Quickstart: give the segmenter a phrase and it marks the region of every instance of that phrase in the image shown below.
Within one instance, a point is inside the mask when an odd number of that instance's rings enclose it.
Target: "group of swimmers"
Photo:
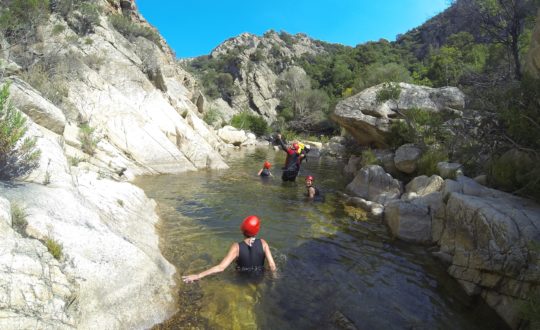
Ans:
[[[244,237],[243,241],[231,245],[227,254],[219,264],[197,274],[182,276],[182,280],[186,283],[190,283],[201,279],[206,276],[223,271],[236,259],[236,269],[241,272],[260,272],[264,269],[265,259],[269,267],[272,272],[276,271],[276,266],[271,253],[268,243],[263,239],[255,238],[260,229],[260,219],[254,215],[250,215],[244,219],[240,227]],[[300,169],[301,162],[306,156],[310,149],[295,140],[289,147],[284,143],[279,133],[275,139],[287,154],[282,176],[282,181],[295,181]],[[313,184],[314,178],[310,175],[305,177],[306,191],[306,195],[309,199],[313,199],[320,195],[319,191]],[[263,167],[257,174],[262,177],[268,177],[273,176],[270,171],[271,165],[268,161],[264,161]]]

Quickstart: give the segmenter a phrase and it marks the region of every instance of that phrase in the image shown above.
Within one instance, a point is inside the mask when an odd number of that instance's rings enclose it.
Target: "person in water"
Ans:
[[[238,243],[233,243],[229,249],[228,253],[219,264],[208,269],[198,274],[182,276],[182,280],[186,283],[194,282],[201,279],[206,276],[224,271],[235,259],[236,261],[236,270],[243,272],[255,272],[264,270],[264,264],[266,259],[271,272],[276,271],[276,266],[271,253],[270,248],[266,241],[255,237],[258,233],[260,228],[260,221],[258,217],[254,215],[250,215],[243,220],[240,228],[244,236],[244,240]]]
[[[307,176],[305,179],[306,188],[307,190],[306,194],[308,198],[313,199],[320,196],[320,192],[319,191],[313,184],[314,179],[313,176]]]
[[[270,171],[271,165],[272,164],[267,161],[265,161],[263,165],[263,168],[258,172],[258,176],[264,177],[268,177],[273,176]]]
[[[297,142],[298,141],[293,141],[290,147],[286,146],[281,137],[281,134],[277,134],[276,138],[282,149],[287,153],[287,157],[283,168],[282,179],[284,181],[295,181],[298,174],[300,170],[300,166],[301,162],[306,156],[306,155],[309,150],[302,145]]]

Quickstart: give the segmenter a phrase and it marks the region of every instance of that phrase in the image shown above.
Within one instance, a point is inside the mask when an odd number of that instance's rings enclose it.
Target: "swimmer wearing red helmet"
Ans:
[[[315,198],[315,197],[320,195],[319,191],[315,186],[314,188],[313,183],[314,179],[313,176],[309,175],[310,176],[306,176],[305,180],[307,192],[306,195],[311,199]]]
[[[263,165],[263,168],[258,172],[258,176],[264,177],[268,177],[273,176],[270,171],[271,165],[272,164],[267,161],[265,161]]]
[[[244,272],[260,271],[264,269],[264,264],[266,259],[271,272],[276,271],[276,266],[271,253],[269,246],[266,241],[255,237],[258,233],[260,229],[260,221],[257,216],[252,215],[245,218],[241,224],[240,228],[245,238],[242,242],[232,244],[227,254],[219,264],[208,269],[198,274],[182,276],[182,280],[186,283],[190,283],[212,274],[222,272],[236,259],[237,270]]]

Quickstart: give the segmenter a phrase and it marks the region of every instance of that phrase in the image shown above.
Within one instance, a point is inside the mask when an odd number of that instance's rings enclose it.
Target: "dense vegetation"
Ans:
[[[411,112],[404,125],[393,128],[390,142],[395,145],[406,142],[420,143],[426,153],[422,163],[426,173],[431,173],[437,161],[447,159],[463,162],[471,176],[477,173],[490,173],[490,183],[499,188],[540,199],[539,153],[540,129],[539,81],[523,76],[522,63],[529,48],[538,0],[458,0],[453,2],[450,8],[419,27],[399,36],[396,42],[382,40],[363,44],[353,47],[317,42],[326,51],[318,55],[305,55],[294,60],[308,75],[289,69],[278,47],[273,47],[267,59],[259,52],[252,56],[251,61],[267,61],[269,67],[281,78],[278,82],[280,104],[277,109],[279,117],[272,128],[312,134],[336,133],[337,127],[328,119],[338,101],[377,84],[395,82],[406,82],[433,87],[456,86],[466,93],[467,109],[474,109],[489,115],[497,124],[486,128],[481,140],[465,144],[450,138],[442,128],[442,118],[426,118],[419,112]],[[191,62],[191,67],[200,77],[207,93],[211,98],[220,97],[229,102],[235,93],[235,80],[239,78],[240,55],[244,49],[237,49],[225,55],[199,58]],[[400,91],[388,83],[379,101],[396,97]],[[293,36],[283,32],[279,35],[289,48],[297,41]],[[507,161],[518,156],[503,156],[510,151],[519,153],[519,161]],[[418,135],[424,135],[426,141],[418,141]],[[490,150],[481,150],[482,146],[491,145]],[[429,125],[440,128],[426,131]]]

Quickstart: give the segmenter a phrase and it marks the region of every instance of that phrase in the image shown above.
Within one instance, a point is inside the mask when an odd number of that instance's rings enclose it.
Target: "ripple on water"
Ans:
[[[233,242],[241,240],[239,226],[242,219],[249,214],[258,214],[262,221],[261,237],[268,241],[279,269],[278,273],[255,281],[238,276],[232,266],[223,273],[206,278],[194,285],[179,284],[179,313],[157,328],[248,329],[309,329],[354,327],[358,329],[497,329],[506,328],[498,317],[484,305],[468,298],[442,267],[422,248],[394,241],[380,222],[371,220],[355,221],[335,193],[347,184],[341,172],[342,164],[330,159],[312,160],[303,165],[301,175],[315,175],[315,184],[325,193],[324,203],[305,202],[303,181],[285,185],[281,183],[279,165],[284,161],[284,153],[264,148],[242,154],[234,154],[230,170],[197,172],[184,175],[139,178],[138,183],[150,197],[157,201],[162,220],[158,226],[163,254],[179,270],[179,275],[200,271],[219,262]],[[273,164],[274,178],[263,183],[256,174],[265,158]]]

